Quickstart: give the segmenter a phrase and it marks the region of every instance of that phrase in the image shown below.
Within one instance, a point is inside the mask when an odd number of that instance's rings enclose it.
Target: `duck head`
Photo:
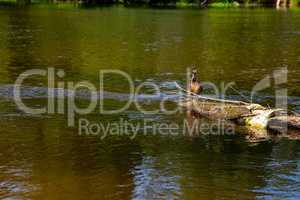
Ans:
[[[193,68],[195,69],[192,69],[191,76],[191,80],[192,82],[196,82],[197,80],[197,69]]]

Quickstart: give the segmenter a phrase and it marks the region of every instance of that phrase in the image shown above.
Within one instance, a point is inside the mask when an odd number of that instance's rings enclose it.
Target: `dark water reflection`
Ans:
[[[1,197],[24,197],[40,199],[46,195],[49,199],[66,198],[90,198],[97,199],[103,197],[130,199],[185,198],[190,199],[207,198],[211,199],[218,198],[229,199],[241,195],[246,199],[271,196],[294,197],[299,195],[299,142],[283,140],[277,143],[268,142],[251,145],[238,136],[206,136],[193,138],[177,136],[141,136],[131,141],[128,137],[110,137],[102,141],[98,137],[78,136],[77,132],[65,128],[65,121],[59,116],[47,119],[39,118],[31,119],[14,117],[1,120],[1,186]]]
[[[9,9],[0,9],[0,83],[13,83],[17,76],[26,69],[54,67],[64,69],[66,73],[65,81],[88,80],[98,84],[98,70],[109,68],[121,69],[129,73],[137,82],[147,80],[169,87],[169,82],[174,80],[184,83],[186,66],[198,65],[202,80],[218,83],[236,81],[236,87],[245,93],[246,98],[254,84],[275,69],[285,66],[289,69],[288,86],[290,97],[290,106],[295,110],[299,109],[299,88],[300,24],[299,11],[278,12],[273,10],[158,10],[111,8],[86,10],[64,9],[45,8]],[[0,101],[0,198],[33,199],[99,199],[103,198],[120,199],[230,199],[238,198],[247,199],[278,197],[283,198],[296,198],[300,196],[299,142],[285,139],[254,143],[249,143],[242,134],[228,135],[166,136],[149,134],[139,135],[132,140],[127,136],[112,136],[102,140],[96,136],[79,136],[76,128],[68,128],[64,115],[34,116],[22,115],[12,102]],[[96,122],[102,121],[111,122],[118,121],[120,117],[139,122],[145,117],[162,122],[180,121],[186,116],[182,114],[167,116],[142,116],[133,108],[120,115],[107,116],[94,113],[86,117]],[[108,90],[126,92],[126,87],[120,79],[111,79],[106,86]],[[258,102],[273,104],[273,88],[259,94]],[[34,78],[28,84],[46,85],[42,78]]]

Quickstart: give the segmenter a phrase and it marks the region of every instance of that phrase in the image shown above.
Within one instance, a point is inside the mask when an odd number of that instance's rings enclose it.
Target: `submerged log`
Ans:
[[[228,104],[222,104],[215,102],[203,101],[196,99],[186,99],[186,100],[179,102],[179,105],[187,108],[188,109],[198,113],[205,117],[212,118],[225,119],[232,120],[230,119],[235,119],[243,115],[247,115],[251,114],[250,110],[245,106],[244,105]]]
[[[257,104],[240,101],[228,100],[212,98],[195,94],[191,95],[185,95],[188,97],[183,100],[179,102],[179,105],[184,107],[191,111],[198,113],[201,116],[207,117],[213,119],[222,119],[234,121],[238,124],[257,129],[269,129],[281,133],[287,133],[288,130],[293,130],[293,133],[298,132],[300,137],[300,115],[297,113],[289,111],[282,109],[273,109],[267,108],[261,105]],[[186,93],[186,91],[177,84],[178,89]]]
[[[300,136],[300,117],[297,113],[291,112],[281,109],[272,109],[266,108],[258,104],[245,103],[241,104],[241,103],[228,102],[224,103],[220,98],[220,102],[216,102],[215,100],[208,100],[206,96],[204,101],[200,96],[195,96],[187,99],[183,101],[179,102],[179,105],[199,114],[201,116],[207,117],[211,119],[224,119],[236,122],[237,124],[246,126],[258,129],[268,129],[273,130],[277,132],[284,132],[288,129],[298,130]]]

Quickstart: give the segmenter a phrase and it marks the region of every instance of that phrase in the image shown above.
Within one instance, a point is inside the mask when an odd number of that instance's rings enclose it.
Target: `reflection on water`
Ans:
[[[159,84],[163,90],[170,91],[174,89],[171,82],[175,80],[184,84],[186,66],[198,65],[202,80],[217,83],[235,81],[237,87],[247,97],[253,85],[267,74],[279,67],[287,66],[290,72],[288,85],[290,97],[289,102],[292,109],[297,110],[299,106],[299,91],[298,80],[299,76],[300,32],[300,12],[279,12],[272,10],[166,10],[109,8],[85,10],[73,9],[64,10],[31,7],[24,9],[0,9],[0,80],[1,84],[14,82],[17,76],[26,69],[54,67],[64,69],[66,73],[64,80],[89,80],[98,85],[98,70],[109,68],[121,69],[129,73],[137,83],[147,80]],[[0,198],[30,199],[97,199],[101,198],[122,199],[232,199],[242,194],[245,199],[280,197],[285,198],[299,196],[300,178],[300,149],[299,141],[283,139],[249,143],[244,136],[245,131],[239,131],[234,135],[163,136],[151,134],[139,135],[133,140],[126,136],[111,136],[103,140],[95,136],[79,136],[76,128],[68,128],[65,115],[36,116],[26,115],[16,108],[13,102],[0,99]],[[186,114],[145,116],[140,114],[136,109],[131,108],[120,115],[98,115],[94,113],[87,116],[90,120],[111,122],[118,121],[120,117],[137,122],[145,118],[167,123],[180,122],[185,118]],[[105,86],[108,91],[126,92],[126,87],[120,79],[110,77]],[[273,90],[269,89],[257,96],[257,102],[273,105]],[[46,84],[41,76],[29,80],[27,84],[42,85]],[[32,105],[42,105],[40,101],[32,100]],[[232,91],[231,98],[242,98]]]
[[[157,199],[161,198],[166,199],[180,197],[182,193],[181,194],[180,179],[181,177],[175,173],[176,169],[173,164],[174,161],[171,160],[167,161],[151,156],[144,156],[142,162],[142,163],[134,168],[134,175],[135,175],[134,179],[135,187],[133,192],[135,199]]]
[[[299,195],[298,191],[299,185],[299,142],[283,140],[276,142],[269,141],[250,145],[242,136],[236,135],[227,136],[205,135],[196,137],[176,136],[142,135],[131,141],[127,136],[111,136],[102,141],[98,137],[88,136],[77,136],[77,130],[66,128],[66,121],[60,116],[34,118],[22,117],[5,118],[1,119],[0,161],[1,171],[0,177],[1,197],[26,197],[39,199],[46,195],[51,199],[56,199],[61,195],[65,198],[98,198],[103,196],[115,199],[129,199],[186,198],[190,199],[207,198],[222,198],[229,199],[242,192],[245,198],[253,199],[257,196],[266,196],[278,195],[284,197],[291,197]]]

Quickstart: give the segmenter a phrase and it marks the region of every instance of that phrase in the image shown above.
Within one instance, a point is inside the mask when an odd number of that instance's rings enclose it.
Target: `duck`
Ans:
[[[189,92],[193,94],[199,94],[201,93],[203,89],[199,81],[198,82],[197,74],[198,74],[196,69],[193,69],[191,75],[191,77],[189,85]]]

